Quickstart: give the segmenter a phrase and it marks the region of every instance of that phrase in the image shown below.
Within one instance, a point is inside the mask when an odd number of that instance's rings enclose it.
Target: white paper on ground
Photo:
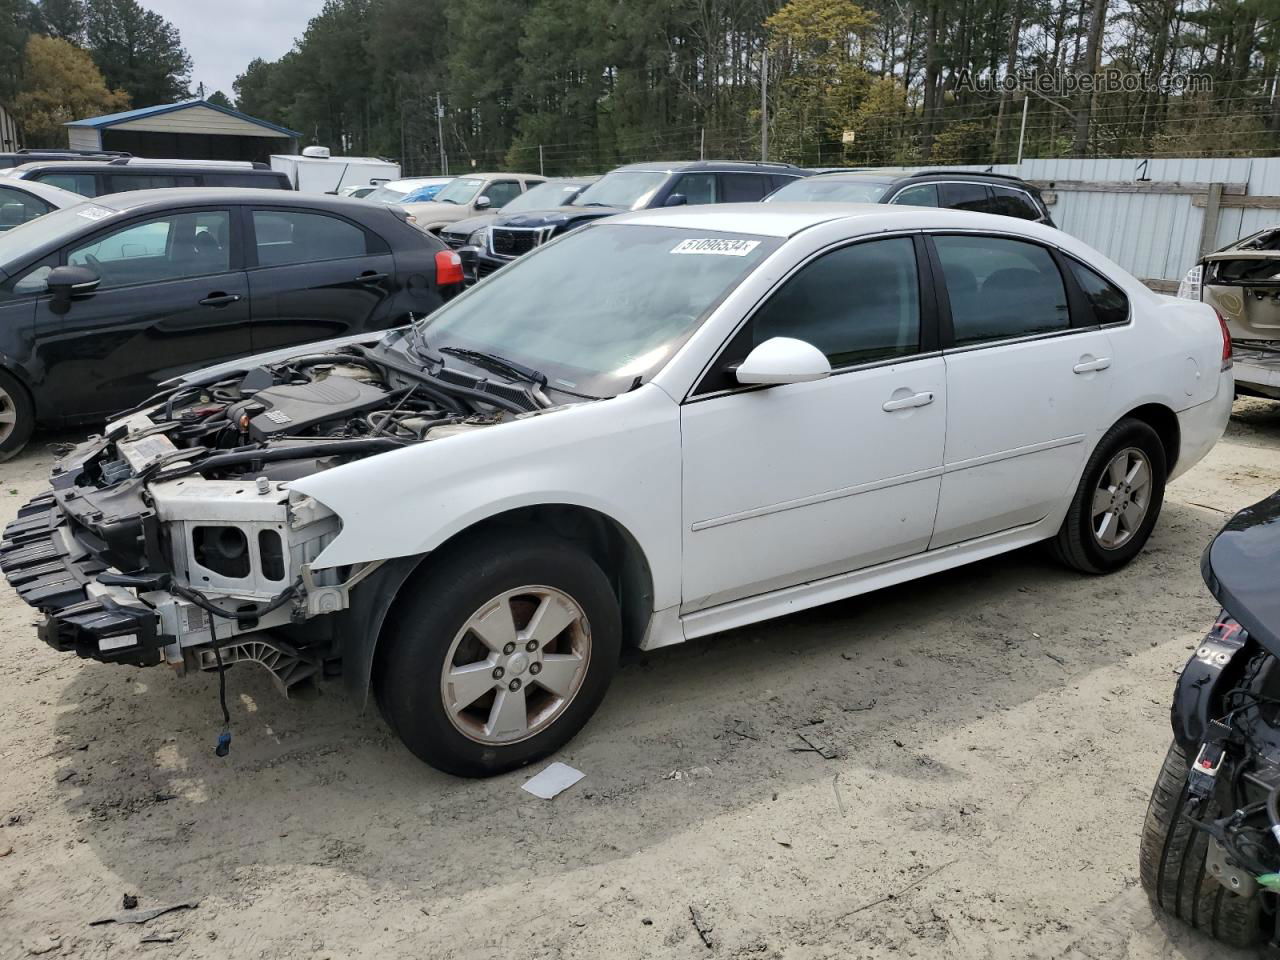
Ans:
[[[550,800],[583,778],[586,774],[560,762],[554,762],[524,784],[522,789],[541,799]]]

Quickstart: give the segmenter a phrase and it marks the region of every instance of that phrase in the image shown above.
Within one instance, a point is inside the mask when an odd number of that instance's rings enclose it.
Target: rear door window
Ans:
[[[1022,219],[1036,221],[1041,219],[1042,215],[1028,194],[1023,191],[1012,188],[996,185],[990,187],[993,194],[992,206],[990,212]]]
[[[770,180],[766,175],[746,173],[723,173],[719,175],[721,192],[719,202],[755,202],[761,200],[769,192]]]
[[[49,171],[37,174],[32,179],[55,186],[86,197],[94,197],[99,195],[99,189],[96,175],[89,173],[68,173]]]
[[[1047,249],[1032,243],[997,237],[941,235],[933,238],[950,305],[955,346],[1035,335],[1070,328],[1070,317],[1066,289],[1056,263]]]
[[[983,184],[952,182],[939,184],[941,206],[950,209],[968,210],[979,212],[990,212],[990,195],[987,187]]]
[[[190,176],[166,175],[130,173],[126,174],[108,174],[108,192],[113,193],[139,190],[193,186],[197,184],[196,177]]]
[[[362,229],[346,221],[328,215],[287,210],[254,210],[252,216],[259,267],[360,257],[369,253],[366,235]]]

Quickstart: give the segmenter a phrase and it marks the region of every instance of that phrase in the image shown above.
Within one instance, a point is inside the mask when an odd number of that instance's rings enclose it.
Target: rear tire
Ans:
[[[608,579],[593,559],[571,542],[552,538],[498,534],[479,538],[434,558],[426,575],[411,581],[385,636],[375,675],[375,693],[390,727],[416,756],[438,769],[461,776],[481,777],[502,773],[539,760],[563,746],[586,724],[604,697],[617,665],[622,640],[619,606]]]
[[[1261,894],[1245,899],[1227,890],[1206,868],[1209,836],[1193,828],[1183,815],[1188,796],[1185,785],[1190,761],[1175,742],[1170,747],[1152,793],[1143,829],[1139,856],[1141,881],[1154,906],[1182,920],[1201,932],[1233,947],[1248,948],[1259,944],[1264,936]],[[1212,797],[1202,808],[1198,818],[1216,818],[1222,816]]]
[[[35,421],[35,409],[27,390],[11,375],[0,369],[0,462],[7,461],[21,452],[25,447],[34,429]]]
[[[1056,537],[1049,543],[1059,561],[1081,572],[1094,574],[1109,573],[1126,565],[1142,550],[1156,524],[1163,501],[1168,470],[1163,443],[1153,428],[1143,421],[1125,417],[1110,429],[1102,438],[1086,466],[1071,505]]]

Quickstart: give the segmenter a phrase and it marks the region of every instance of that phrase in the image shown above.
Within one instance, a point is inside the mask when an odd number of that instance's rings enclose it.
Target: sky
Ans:
[[[193,63],[191,88],[194,94],[200,81],[206,85],[206,96],[219,88],[234,101],[233,81],[254,57],[273,61],[286,53],[304,31],[309,20],[320,11],[324,0],[286,0],[274,2],[258,0],[141,0],[141,5],[158,13],[176,26]]]

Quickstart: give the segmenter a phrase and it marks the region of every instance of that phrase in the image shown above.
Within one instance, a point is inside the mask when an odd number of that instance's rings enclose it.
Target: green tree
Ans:
[[[206,98],[207,102],[227,108],[233,108],[233,103],[227,95],[220,90],[216,90]]]
[[[36,31],[51,36],[65,39],[75,44],[80,44],[83,38],[85,22],[84,0],[40,0],[35,4],[34,20]]]
[[[64,122],[126,109],[129,105],[128,96],[121,91],[110,90],[89,54],[65,40],[41,35],[31,35],[25,50],[23,90],[14,98],[14,113],[28,146],[64,146],[66,142]]]
[[[0,99],[8,101],[18,89],[21,81],[24,52],[34,17],[34,10],[29,0],[0,0]]]
[[[141,107],[173,102],[187,97],[191,63],[175,27],[158,14],[144,9],[134,0],[85,0],[84,13],[86,45],[109,85],[126,91],[134,104]]]

